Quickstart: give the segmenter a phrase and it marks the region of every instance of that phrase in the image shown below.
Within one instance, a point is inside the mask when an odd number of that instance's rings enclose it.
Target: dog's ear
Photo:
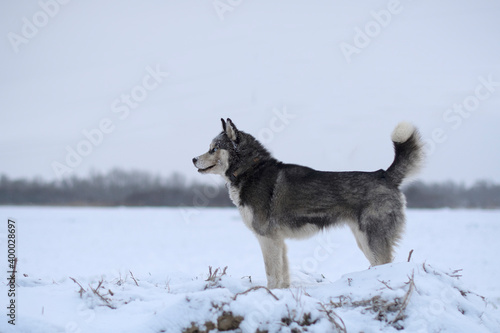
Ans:
[[[227,118],[227,123],[225,127],[224,125],[226,134],[228,136],[231,141],[236,142],[238,139],[239,131],[231,120],[232,119]]]
[[[224,132],[226,132],[226,123],[224,119],[222,118],[221,117],[222,127]]]

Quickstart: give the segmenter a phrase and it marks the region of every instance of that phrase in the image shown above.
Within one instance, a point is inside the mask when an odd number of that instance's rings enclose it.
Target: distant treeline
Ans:
[[[500,208],[500,184],[496,184],[486,181],[477,181],[473,186],[467,186],[453,182],[435,183],[414,182],[402,189],[405,194],[407,199],[408,207],[415,208],[484,208],[489,209],[496,208]]]
[[[213,207],[228,206],[232,204],[228,196],[227,190],[221,185],[211,185],[195,183],[188,184],[185,178],[179,174],[174,174],[167,178],[152,175],[148,172],[136,171],[126,171],[115,169],[105,174],[93,173],[84,178],[74,176],[61,180],[48,182],[38,179],[31,180],[21,179],[12,180],[2,174],[0,178],[0,205],[52,205],[75,206],[202,206]]]
[[[45,181],[38,179],[29,180],[23,179],[11,179],[4,175],[0,177],[0,205],[43,205],[66,206],[181,206],[216,207],[232,206],[225,186],[221,184],[189,183],[181,174],[174,174],[166,178],[152,175],[146,172],[134,171],[113,170],[105,174],[94,173],[84,178],[72,177],[57,181]],[[437,183],[414,182],[402,189],[407,197],[408,207],[415,208],[500,208],[500,185],[485,181],[480,181],[471,186],[451,182]]]

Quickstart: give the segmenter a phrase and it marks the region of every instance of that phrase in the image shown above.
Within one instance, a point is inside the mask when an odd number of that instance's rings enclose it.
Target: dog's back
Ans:
[[[372,172],[325,172],[298,165],[282,163],[270,158],[259,165],[253,166],[253,170],[244,177],[240,189],[240,205],[247,205],[253,208],[255,214],[259,217],[254,223],[254,231],[263,235],[269,235],[284,229],[290,229],[288,234],[294,235],[293,229],[299,230],[309,223],[320,229],[344,222],[357,223],[362,230],[369,228],[371,224],[376,223],[378,229],[388,224],[394,228],[405,219],[400,218],[406,202],[399,189],[400,184],[407,174],[414,173],[421,164],[422,152],[418,132],[410,125],[403,123],[394,130],[393,139],[395,150],[395,159],[387,171],[383,170]],[[392,216],[381,221],[373,222],[371,220],[378,220],[375,215],[383,217]],[[389,229],[383,231],[386,236],[393,233]],[[297,237],[301,236],[300,232],[296,232]]]

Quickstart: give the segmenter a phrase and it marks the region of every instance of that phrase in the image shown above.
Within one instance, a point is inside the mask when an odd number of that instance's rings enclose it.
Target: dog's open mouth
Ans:
[[[198,172],[202,173],[207,171],[213,168],[214,166],[215,168],[215,164],[213,165],[203,169],[199,168],[198,171]]]

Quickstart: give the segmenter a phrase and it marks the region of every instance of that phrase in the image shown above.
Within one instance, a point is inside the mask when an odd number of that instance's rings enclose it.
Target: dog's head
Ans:
[[[233,122],[228,117],[227,121],[222,120],[222,132],[213,139],[210,145],[208,152],[193,159],[193,163],[200,173],[206,174],[210,173],[217,174],[229,179],[243,173],[260,161],[270,158],[270,154],[265,149],[253,136],[237,129]]]
[[[193,159],[193,163],[200,173],[209,173],[225,175],[229,168],[230,158],[232,154],[233,156],[239,142],[239,137],[240,133],[234,124],[229,118],[227,122],[222,119],[221,118],[223,131],[212,140],[208,152]]]

